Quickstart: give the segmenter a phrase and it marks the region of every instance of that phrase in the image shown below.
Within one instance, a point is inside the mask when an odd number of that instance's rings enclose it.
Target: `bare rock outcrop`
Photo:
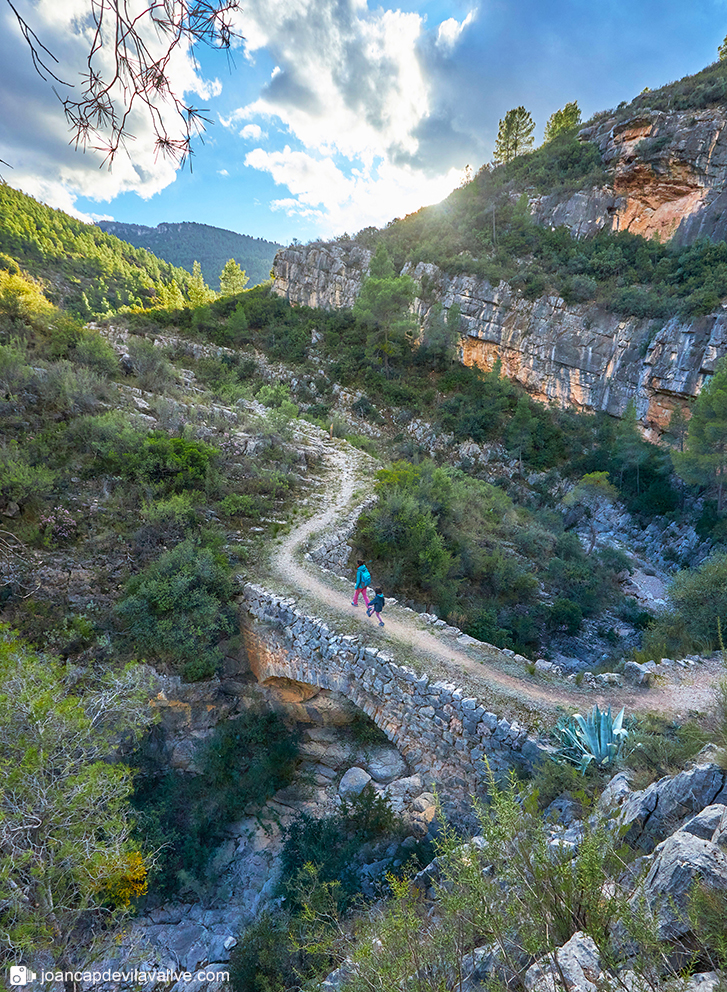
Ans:
[[[498,358],[505,375],[521,383],[535,398],[586,411],[602,410],[619,417],[633,398],[639,419],[655,436],[665,427],[675,406],[698,395],[706,377],[714,371],[718,359],[727,352],[727,314],[721,311],[686,323],[675,317],[659,327],[651,320],[621,317],[592,304],[568,305],[556,295],[527,300],[502,281],[497,287],[477,275],[448,275],[434,265],[422,262],[403,269],[427,289],[412,305],[423,324],[435,303],[440,302],[447,312],[455,303],[460,308],[463,333],[460,356],[465,364],[490,369]],[[296,304],[328,309],[352,306],[368,268],[370,253],[356,245],[317,244],[287,248],[275,257],[273,290]]]

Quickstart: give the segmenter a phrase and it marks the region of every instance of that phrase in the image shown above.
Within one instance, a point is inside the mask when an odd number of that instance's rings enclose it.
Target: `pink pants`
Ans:
[[[353,603],[357,605],[359,594],[362,594],[364,602],[367,608],[369,605],[369,601],[367,595],[367,590],[365,586],[354,589]]]

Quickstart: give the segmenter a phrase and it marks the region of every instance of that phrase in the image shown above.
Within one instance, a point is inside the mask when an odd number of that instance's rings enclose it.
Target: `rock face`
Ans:
[[[602,229],[614,231],[627,230],[648,238],[657,235],[663,240],[675,239],[679,243],[688,243],[702,236],[723,241],[727,236],[727,194],[723,191],[727,174],[727,113],[720,107],[707,110],[670,113],[645,109],[625,120],[615,115],[606,115],[580,132],[580,138],[595,143],[610,174],[610,184],[566,196],[544,196],[530,202],[536,221],[553,226],[565,225],[577,236],[591,235]]]
[[[662,778],[641,791],[632,792],[627,788],[623,774],[615,777],[601,796],[601,804],[606,808],[618,808],[618,823],[627,829],[624,838],[626,843],[642,851],[652,852],[657,844],[665,839],[676,825],[716,804],[727,803],[727,773],[711,762],[697,765],[674,776]],[[694,828],[690,831],[698,836],[705,836]],[[691,830],[686,823],[683,829]]]
[[[535,398],[586,411],[602,410],[619,417],[633,398],[639,419],[656,434],[667,424],[674,407],[698,394],[706,376],[713,372],[718,359],[727,351],[727,316],[721,312],[685,324],[675,317],[660,327],[653,321],[621,317],[590,304],[567,305],[558,297],[549,296],[530,301],[515,293],[505,282],[493,287],[487,280],[468,274],[449,276],[434,265],[424,262],[403,269],[427,289],[426,298],[415,298],[414,310],[423,322],[437,301],[448,311],[454,303],[460,307],[463,330],[461,357],[464,364],[490,369],[498,358],[505,375],[521,383]],[[315,244],[279,251],[274,264],[274,291],[296,304],[326,308],[351,307],[370,263],[370,253],[359,247]]]
[[[489,369],[499,357],[505,375],[521,383],[535,398],[588,411],[602,410],[619,417],[634,398],[639,418],[655,436],[664,428],[675,406],[698,394],[706,377],[727,349],[727,317],[721,311],[686,324],[675,318],[665,323],[620,317],[590,304],[567,305],[557,296],[527,301],[504,283],[494,286],[474,275],[449,276],[430,263],[404,267],[426,291],[414,303],[414,311],[424,321],[434,303],[441,302],[445,310],[458,303],[463,318],[462,362]],[[727,239],[727,109],[718,108],[700,112],[667,113],[645,110],[627,120],[607,115],[581,132],[581,137],[598,145],[610,179],[606,185],[573,193],[532,198],[530,208],[537,223],[551,226],[566,225],[575,236],[588,236],[600,230],[625,231],[688,243],[699,237]],[[292,247],[279,252],[274,261],[274,291],[294,303],[327,309],[352,307],[368,268],[372,253],[353,242]]]

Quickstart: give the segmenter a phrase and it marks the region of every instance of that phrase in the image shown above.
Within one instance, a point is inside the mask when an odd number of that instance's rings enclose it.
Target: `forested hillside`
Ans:
[[[248,275],[251,286],[268,279],[275,254],[282,245],[208,225],[189,222],[173,223],[163,223],[154,228],[141,225],[107,221],[100,221],[98,227],[139,248],[145,248],[174,265],[182,267],[191,272],[195,260],[200,263],[205,280],[213,290],[218,288],[220,272],[227,261],[232,257]]]
[[[134,247],[92,225],[84,223],[59,210],[52,209],[4,183],[0,187],[0,268],[11,272],[21,269],[42,282],[47,296],[51,301],[87,318],[125,305],[136,306],[148,305],[161,285],[174,281],[184,290],[190,281],[189,273],[161,260],[142,248]]]
[[[727,294],[727,248],[719,222],[724,207],[711,202],[712,191],[724,187],[724,150],[714,151],[722,130],[723,96],[727,88],[727,63],[720,61],[691,76],[650,92],[561,131],[538,148],[495,165],[487,163],[440,204],[425,207],[380,229],[366,227],[352,240],[370,249],[383,241],[399,269],[407,262],[432,262],[449,275],[469,273],[485,278],[495,287],[502,279],[529,300],[555,293],[568,304],[592,302],[620,315],[664,320],[674,316],[689,319],[713,312]],[[645,216],[662,209],[672,222],[663,237],[658,229],[644,235]],[[692,211],[696,221],[672,244],[668,239]],[[687,201],[687,192],[704,206],[704,219]],[[568,198],[579,193],[579,205],[567,208]],[[538,213],[538,204],[544,199],[551,208]],[[714,174],[703,180],[707,161]],[[622,215],[615,227],[607,215]],[[554,203],[567,206],[552,213]]]

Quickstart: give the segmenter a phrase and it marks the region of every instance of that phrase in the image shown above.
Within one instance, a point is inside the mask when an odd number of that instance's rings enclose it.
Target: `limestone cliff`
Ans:
[[[449,276],[431,263],[405,267],[423,289],[413,308],[424,322],[434,302],[460,306],[463,320],[462,361],[489,369],[499,356],[505,374],[523,384],[536,398],[620,415],[632,397],[647,431],[659,433],[677,402],[697,396],[706,375],[712,373],[717,359],[727,351],[727,315],[720,311],[687,324],[676,318],[667,322],[620,317],[593,304],[568,305],[555,295],[528,301],[502,282],[497,287],[474,275]],[[530,198],[530,211],[538,224],[567,227],[577,237],[592,235],[603,229],[689,243],[699,237],[727,239],[727,108],[718,108],[670,113],[645,109],[624,118],[626,111],[604,114],[580,132],[579,138],[599,146],[608,181],[600,187]],[[369,264],[370,252],[353,242],[289,248],[278,253],[273,266],[275,291],[297,304],[328,308],[352,307]]]
[[[701,236],[723,241],[727,236],[727,194],[724,189],[727,178],[727,110],[719,107],[707,110],[672,113],[644,110],[626,119],[607,114],[580,132],[579,139],[597,144],[610,178],[606,185],[569,194],[537,197],[531,200],[531,209],[537,222],[554,226],[565,225],[577,236],[593,234],[602,229],[614,231],[625,230],[648,237],[657,235],[664,240],[674,238],[677,243],[688,243]]]
[[[720,312],[686,324],[675,318],[667,322],[622,318],[592,304],[566,305],[562,299],[550,295],[529,302],[504,283],[494,287],[485,280],[471,275],[448,276],[431,263],[404,267],[426,289],[413,305],[423,322],[434,303],[440,300],[446,310],[456,302],[461,308],[463,332],[461,356],[465,364],[489,368],[499,356],[505,375],[523,384],[534,397],[587,411],[602,410],[619,416],[630,399],[635,399],[638,415],[649,432],[657,434],[667,422],[676,403],[697,396],[706,375],[713,373],[717,359],[727,351],[727,313]],[[315,244],[279,251],[274,264],[274,289],[293,303],[325,308],[351,307],[369,265],[370,253],[360,247]]]

